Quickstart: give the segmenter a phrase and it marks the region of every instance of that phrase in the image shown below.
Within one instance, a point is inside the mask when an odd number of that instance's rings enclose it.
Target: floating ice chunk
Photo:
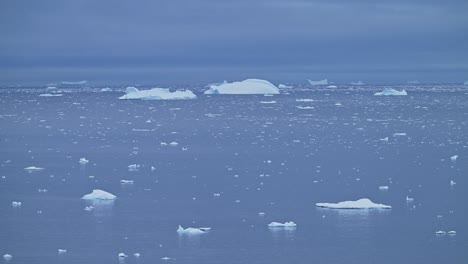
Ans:
[[[138,258],[142,255],[140,253],[134,253],[134,257]]]
[[[293,86],[283,85],[285,84],[280,84],[279,83],[278,88],[283,89],[288,89],[293,88]]]
[[[311,102],[315,101],[312,99],[306,99],[308,98],[304,99],[297,99],[294,101],[299,102]]]
[[[409,202],[413,202],[414,200],[415,199],[408,196],[406,196],[406,201]]]
[[[119,253],[118,256],[120,258],[126,258],[129,256],[124,253]]]
[[[389,189],[389,187],[387,186],[379,186],[379,190],[381,190],[385,191]]]
[[[452,186],[456,185],[456,182],[452,180],[450,182],[451,187]]]
[[[354,82],[349,83],[352,85],[359,86],[364,85],[364,83],[363,82],[359,80],[360,81]]]
[[[203,234],[207,232],[207,231],[211,229],[212,228],[190,228],[192,227],[186,228],[184,229],[183,227],[179,225],[178,230],[177,228],[177,233],[182,234],[194,235]]]
[[[132,180],[120,180],[120,183],[123,184],[132,184],[135,182]]]
[[[176,146],[179,144],[176,142],[172,142],[168,144],[171,146]]]
[[[391,209],[391,206],[380,204],[373,203],[370,199],[365,198],[354,201],[347,201],[336,203],[316,203],[316,207],[321,207],[335,209]]]
[[[68,251],[66,249],[58,249],[58,254],[64,254]]]
[[[52,91],[57,89],[58,88],[54,86],[50,86],[45,89],[48,91]]]
[[[456,231],[448,231],[447,234],[452,236],[456,235]]]
[[[453,161],[456,161],[458,159],[458,155],[455,155],[451,157],[452,162]]]
[[[36,171],[43,170],[44,168],[32,166],[24,168],[24,170],[31,171]]]
[[[322,80],[315,81],[311,80],[308,80],[309,84],[313,86],[326,85],[328,85],[328,79],[324,79]]]
[[[168,260],[171,260],[172,258],[167,257],[164,257],[160,259],[166,261]]]
[[[382,91],[383,92],[378,92],[373,95],[378,96],[385,96],[389,95],[398,96],[406,96],[407,94],[408,93],[404,90],[400,91],[394,89],[388,88],[387,88]]]
[[[283,223],[277,222],[271,222],[269,225],[268,223],[268,227],[273,228],[294,228],[298,226],[292,221],[290,221],[288,222]]]
[[[274,101],[260,101],[261,104],[275,104],[278,102]]]
[[[13,201],[12,203],[12,207],[17,208],[22,206],[22,203],[20,202]]]
[[[64,95],[62,94],[53,94],[47,93],[45,94],[40,94],[39,97],[60,97]]]
[[[446,231],[444,231],[438,230],[440,231],[436,231],[436,235],[442,236],[446,235]]]
[[[8,262],[9,261],[14,257],[12,255],[7,253],[8,254],[4,254],[3,256],[4,260]]]
[[[303,110],[307,110],[314,109],[314,107],[312,106],[296,106],[296,108]]]
[[[127,87],[125,95],[118,98],[121,99],[132,99],[155,100],[175,100],[194,99],[198,97],[191,91],[189,90],[179,90],[172,92],[166,88],[155,88],[148,90],[141,90],[141,91],[134,87]]]
[[[334,85],[330,85],[326,87],[332,89],[338,88],[338,86]]]
[[[138,164],[132,164],[128,166],[128,170],[131,171],[135,171],[139,169],[140,167],[140,165]]]
[[[90,163],[88,162],[90,161],[85,158],[80,158],[79,163],[83,165],[88,164],[86,163]]]
[[[116,196],[108,192],[102,190],[96,189],[94,189],[91,193],[83,196],[82,199],[89,200],[115,200],[116,198]]]
[[[390,140],[388,139],[390,138],[387,137],[379,139],[381,141],[387,142]]]
[[[94,207],[92,206],[86,206],[84,210],[86,211],[90,211],[94,210]]]
[[[87,81],[85,80],[81,81],[62,81],[61,83],[65,85],[82,85],[87,84]]]
[[[407,134],[405,133],[394,133],[393,135],[394,137],[403,136],[407,136]]]
[[[255,79],[248,79],[243,81],[230,83],[226,82],[218,85],[210,85],[210,88],[204,94],[279,94],[279,90],[276,86],[265,80]]]
[[[107,87],[100,90],[102,92],[112,92],[112,89]]]

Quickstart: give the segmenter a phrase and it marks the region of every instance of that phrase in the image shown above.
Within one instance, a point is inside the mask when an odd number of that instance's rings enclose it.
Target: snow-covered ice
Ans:
[[[198,97],[191,91],[189,90],[179,90],[172,92],[166,88],[155,88],[148,90],[139,90],[134,87],[126,87],[126,94],[118,98],[121,99],[131,99],[154,100],[175,100],[194,99]]]
[[[204,94],[279,94],[279,90],[276,86],[269,82],[265,80],[255,79],[248,79],[243,81],[237,82],[227,83],[227,82],[217,85],[211,85],[209,89]]]
[[[96,189],[95,188],[92,192],[92,193],[84,195],[82,198],[82,199],[89,200],[115,200],[116,198],[116,196],[108,192],[102,190]]]
[[[336,209],[391,209],[391,206],[386,205],[373,203],[370,199],[365,198],[354,201],[347,201],[336,203],[316,203],[316,206],[319,207],[329,208]]]
[[[203,234],[210,230],[210,228],[193,228],[189,227],[184,229],[180,224],[177,230],[177,233],[182,234],[187,234],[192,235]]]
[[[390,88],[387,88],[382,91],[383,92],[378,92],[373,95],[378,96],[406,96],[407,94],[408,93],[404,90],[400,91]]]
[[[83,165],[88,164],[86,163],[90,163],[88,162],[90,161],[85,158],[80,158],[79,163]]]

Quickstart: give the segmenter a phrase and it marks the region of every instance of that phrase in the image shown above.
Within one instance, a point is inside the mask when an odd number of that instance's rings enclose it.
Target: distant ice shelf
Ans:
[[[387,88],[382,91],[383,92],[378,92],[373,95],[378,96],[386,96],[390,95],[395,96],[406,96],[407,94],[408,93],[404,90],[400,91],[394,89],[388,88]]]
[[[319,207],[335,209],[391,209],[391,206],[380,204],[373,203],[370,199],[365,198],[354,201],[347,201],[336,203],[316,203],[316,206]]]
[[[204,94],[240,94],[244,95],[249,94],[279,94],[279,90],[276,86],[269,82],[265,80],[255,79],[248,79],[243,81],[237,82],[233,82],[231,83],[225,82],[221,84],[216,84],[210,85],[210,89],[206,90]]]
[[[87,200],[115,200],[117,197],[114,195],[108,192],[98,189],[94,189],[92,192],[92,193],[84,195],[82,198],[82,199]]]
[[[192,91],[188,90],[179,90],[172,92],[166,88],[155,88],[148,90],[140,90],[134,87],[127,87],[125,92],[127,93],[118,99],[127,100],[131,99],[150,100],[177,100],[196,99],[197,97]]]

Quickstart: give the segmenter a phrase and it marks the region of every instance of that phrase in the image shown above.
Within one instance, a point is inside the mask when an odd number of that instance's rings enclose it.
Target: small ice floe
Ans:
[[[335,209],[391,209],[392,207],[387,205],[374,203],[369,199],[365,198],[354,201],[347,201],[336,203],[316,203],[316,206],[319,207]]]
[[[269,228],[295,228],[298,226],[293,221],[289,221],[289,222],[282,223],[278,222],[272,222],[269,224],[268,225]]]
[[[265,217],[265,213],[263,212],[259,212],[258,215],[263,217],[264,215]]]
[[[44,193],[49,191],[46,189],[38,189],[39,194],[40,193]]]
[[[296,106],[297,109],[306,110],[314,109],[314,107],[312,106]]]
[[[384,191],[389,190],[389,187],[387,186],[379,186],[379,190]]]
[[[140,167],[140,165],[138,164],[132,164],[128,166],[128,170],[131,171],[137,171]]]
[[[126,258],[129,256],[124,253],[120,253],[119,252],[118,257],[122,259],[122,258]]]
[[[58,249],[58,254],[64,254],[68,251],[66,249]]]
[[[458,155],[455,155],[451,157],[451,159],[454,163],[458,158]]]
[[[90,161],[85,158],[80,158],[79,163],[83,165],[88,164],[86,163],[90,163],[88,162]]]
[[[169,257],[164,257],[162,258],[161,259],[161,260],[166,261],[173,259]]]
[[[12,203],[12,207],[17,208],[21,207],[22,205],[22,203],[20,202],[13,201]]]
[[[134,253],[134,257],[138,258],[142,255],[140,253]]]
[[[9,261],[14,257],[12,255],[7,253],[8,254],[4,254],[3,256],[4,260],[8,262]]]
[[[132,180],[120,180],[120,183],[123,184],[132,184],[135,182]]]
[[[115,200],[116,198],[116,196],[108,192],[98,189],[94,189],[92,192],[92,193],[84,195],[82,198],[82,199],[87,200]]]
[[[396,137],[403,136],[407,136],[407,133],[397,132],[399,133],[394,133],[393,136]]]
[[[172,142],[168,144],[171,146],[178,146],[178,143],[176,142]]]
[[[436,231],[436,235],[438,236],[442,236],[446,235],[446,231],[444,231],[438,230],[440,231]]]
[[[215,197],[219,197],[222,195],[219,193],[214,193],[213,196]]]
[[[212,228],[193,228],[189,227],[184,229],[180,224],[177,230],[177,233],[182,234],[194,235],[203,234],[210,230]]]
[[[454,187],[452,186],[456,185],[456,182],[452,180],[450,182],[450,186]]]
[[[160,145],[163,146],[167,146],[167,143],[165,142],[160,142]]]
[[[157,169],[153,166],[151,166],[151,171],[153,171]]]
[[[383,92],[378,92],[373,95],[378,96],[406,96],[407,94],[408,93],[404,90],[400,91],[394,89],[388,88],[387,88],[382,91]]]
[[[63,95],[64,94],[54,94],[46,93],[44,94],[40,94],[39,97],[59,97]]]
[[[103,88],[99,91],[104,92],[112,92],[112,89],[108,87],[104,88]]]
[[[43,170],[44,168],[33,166],[28,167],[24,168],[24,170],[29,171],[36,171]]]
[[[408,196],[406,196],[406,202],[414,202],[414,198],[412,198]]]
[[[94,210],[94,207],[92,206],[87,206],[83,209],[86,211],[90,211]]]
[[[456,231],[448,231],[447,234],[451,236],[455,236],[456,235]]]
[[[260,101],[261,104],[275,104],[278,102],[274,101]]]

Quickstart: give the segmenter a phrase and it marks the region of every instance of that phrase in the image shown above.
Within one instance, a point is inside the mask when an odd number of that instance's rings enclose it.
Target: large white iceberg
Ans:
[[[282,223],[278,222],[271,222],[269,225],[268,223],[268,227],[273,228],[295,228],[297,226],[293,221],[289,221],[289,222]]]
[[[166,88],[155,88],[148,90],[139,90],[134,87],[126,87],[126,94],[118,98],[121,99],[132,99],[155,100],[176,100],[191,99],[195,99],[196,95],[192,91],[188,90],[183,90],[185,91],[179,90],[172,92]]]
[[[82,199],[87,200],[115,200],[116,198],[116,196],[108,192],[102,190],[96,189],[95,188],[92,192],[92,193],[84,195],[82,198]]]
[[[314,86],[323,85],[328,85],[328,79],[324,79],[322,80],[315,81],[311,80],[309,80],[307,81],[311,84],[310,85]]]
[[[217,85],[210,85],[210,88],[204,94],[279,94],[279,90],[276,86],[269,82],[265,80],[255,79],[248,79],[243,81],[230,83],[225,82],[221,84]]]
[[[378,96],[385,96],[389,95],[400,96],[406,96],[407,94],[408,93],[404,90],[400,91],[394,89],[388,88],[387,88],[382,91],[383,92],[378,92],[373,95]]]
[[[212,228],[193,228],[189,227],[184,229],[180,224],[177,230],[177,233],[182,234],[194,235],[203,234],[210,230]]]
[[[373,203],[370,199],[365,198],[354,201],[347,201],[336,203],[316,203],[316,206],[319,207],[335,209],[391,209],[391,206],[380,204]]]

